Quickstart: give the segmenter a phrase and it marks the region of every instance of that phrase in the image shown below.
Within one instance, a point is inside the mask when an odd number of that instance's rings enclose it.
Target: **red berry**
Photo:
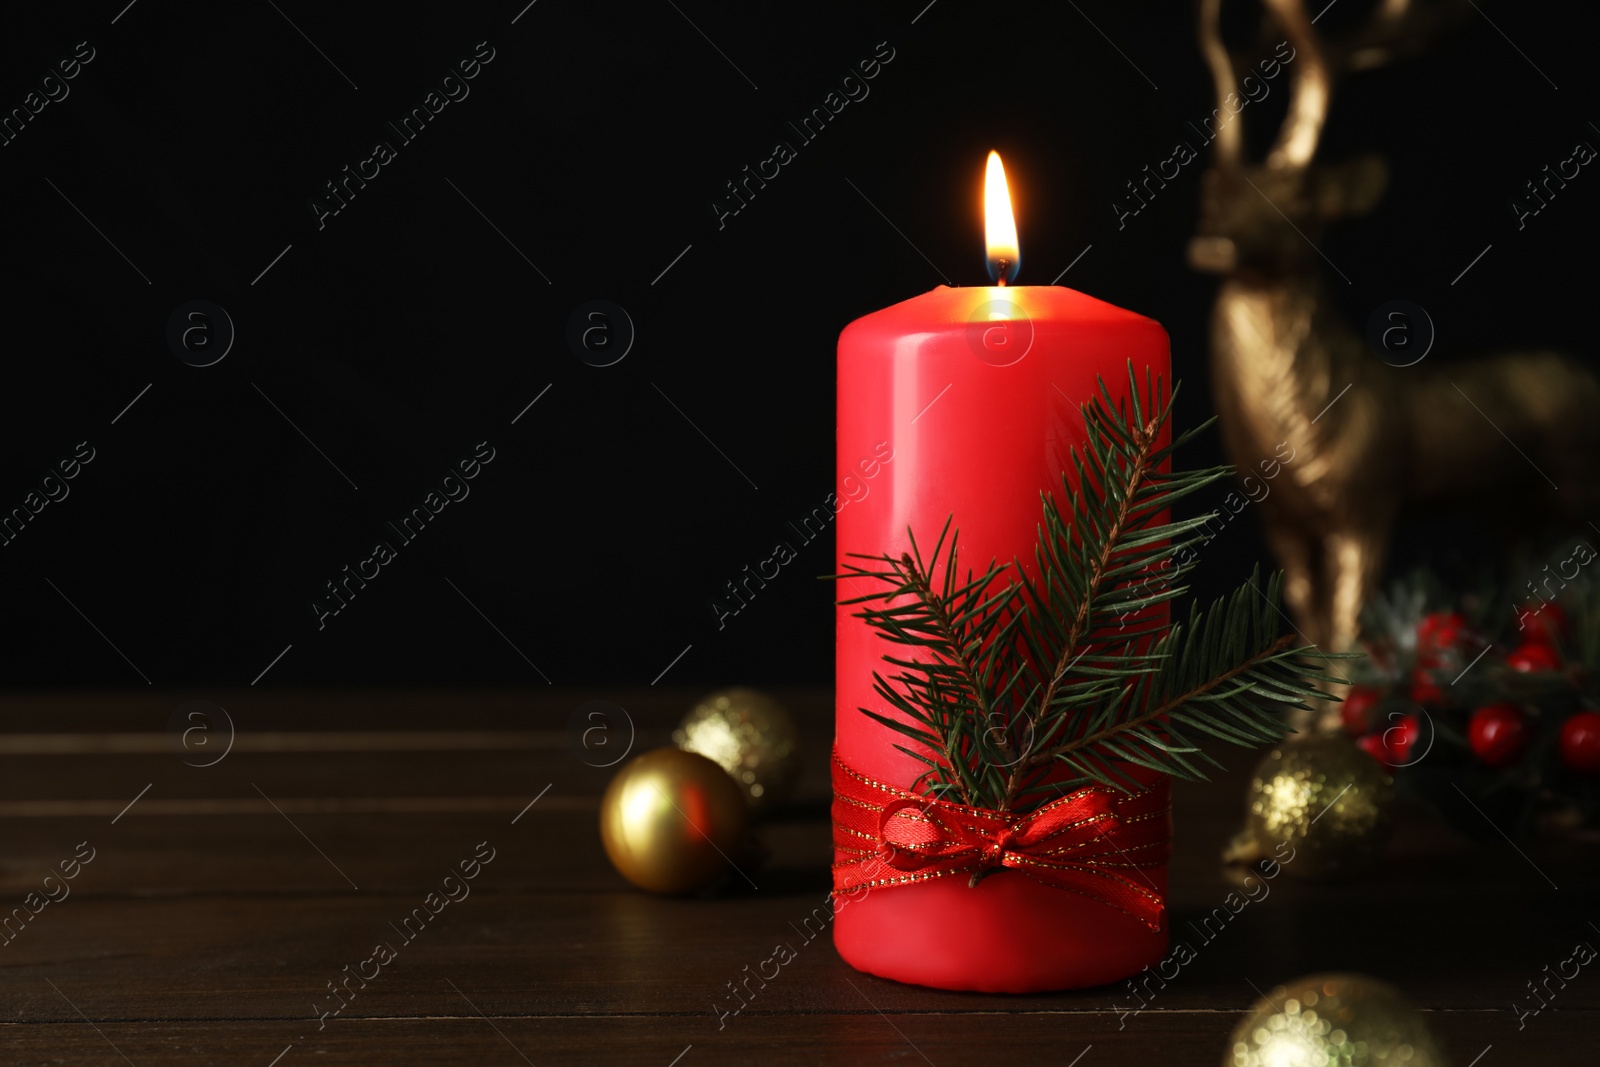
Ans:
[[[1437,666],[1445,653],[1462,645],[1468,635],[1466,618],[1458,612],[1435,612],[1424,616],[1419,622],[1416,632],[1417,662],[1423,666]]]
[[[1356,739],[1356,745],[1374,759],[1382,763],[1388,763],[1388,753],[1385,748],[1381,735],[1377,734],[1369,734]]]
[[[1352,686],[1340,708],[1341,718],[1345,729],[1352,737],[1359,737],[1365,734],[1372,728],[1371,713],[1380,699],[1379,691],[1370,687]]]
[[[1559,657],[1555,650],[1546,644],[1529,642],[1520,646],[1507,656],[1506,664],[1514,670],[1524,672],[1554,671],[1560,667]]]
[[[1539,605],[1525,604],[1519,609],[1517,617],[1521,639],[1525,644],[1541,644],[1555,648],[1571,634],[1570,623],[1565,613],[1556,603],[1541,601]]]
[[[1421,733],[1421,722],[1417,715],[1395,716],[1395,724],[1380,732],[1370,733],[1356,739],[1356,745],[1373,758],[1390,767],[1406,766],[1413,748]]]
[[[1587,774],[1600,773],[1600,713],[1586,711],[1574,714],[1565,721],[1561,731],[1559,749],[1561,761],[1570,769]]]
[[[1526,747],[1528,736],[1527,717],[1515,704],[1499,703],[1476,709],[1469,723],[1468,738],[1470,747],[1482,762],[1492,767],[1504,767],[1516,762]]]
[[[1430,672],[1420,667],[1413,672],[1410,694],[1412,700],[1418,704],[1429,705],[1441,704],[1444,700],[1444,690],[1434,681]]]
[[[1407,714],[1399,717],[1397,723],[1381,733],[1381,741],[1388,754],[1387,762],[1395,766],[1402,766],[1407,764],[1411,751],[1421,732],[1420,721],[1416,715]]]

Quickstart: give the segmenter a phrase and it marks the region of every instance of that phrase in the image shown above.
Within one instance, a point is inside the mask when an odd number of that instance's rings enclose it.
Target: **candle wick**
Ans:
[[[1007,283],[1007,275],[1009,271],[1010,261],[1004,258],[995,260],[997,271],[997,287],[1005,287]]]

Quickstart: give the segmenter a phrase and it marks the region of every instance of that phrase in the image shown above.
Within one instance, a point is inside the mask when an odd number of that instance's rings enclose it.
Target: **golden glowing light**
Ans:
[[[991,151],[987,159],[984,201],[988,269],[992,279],[1002,286],[1015,279],[1020,265],[1020,253],[1014,215],[1003,165],[997,151]]]

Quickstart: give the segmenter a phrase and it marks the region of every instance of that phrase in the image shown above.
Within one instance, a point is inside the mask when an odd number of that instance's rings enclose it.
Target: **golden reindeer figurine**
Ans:
[[[1293,452],[1261,505],[1267,538],[1286,574],[1285,597],[1305,638],[1331,651],[1355,644],[1360,610],[1379,580],[1392,524],[1403,500],[1467,495],[1501,511],[1534,490],[1572,517],[1595,518],[1600,385],[1581,365],[1554,353],[1527,351],[1433,366],[1390,367],[1368,349],[1361,332],[1343,319],[1325,293],[1319,243],[1325,222],[1366,213],[1378,202],[1388,178],[1384,160],[1371,156],[1331,165],[1313,163],[1337,75],[1380,65],[1413,50],[1450,18],[1452,6],[1383,0],[1365,27],[1340,42],[1323,42],[1298,0],[1263,0],[1270,21],[1293,48],[1289,112],[1262,164],[1244,162],[1240,114],[1216,131],[1214,167],[1204,175],[1201,221],[1188,253],[1192,267],[1222,275],[1211,326],[1211,376],[1225,447],[1241,470]],[[1200,38],[1224,116],[1238,91],[1237,62],[1220,37],[1218,0],[1200,0]]]

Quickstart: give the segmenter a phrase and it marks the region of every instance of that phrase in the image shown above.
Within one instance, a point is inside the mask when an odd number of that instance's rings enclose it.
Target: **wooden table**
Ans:
[[[0,740],[0,903],[11,910],[75,851],[93,858],[0,948],[0,1063],[98,1065],[637,1064],[643,1067],[845,1063],[1217,1065],[1232,1026],[1260,989],[1313,970],[1353,969],[1399,983],[1426,1012],[1460,1067],[1597,1062],[1600,974],[1587,968],[1520,1030],[1511,1002],[1533,1003],[1525,984],[1569,956],[1578,939],[1600,946],[1600,890],[1592,846],[1553,842],[1468,844],[1423,812],[1409,812],[1389,858],[1365,879],[1346,885],[1297,884],[1285,876],[1210,941],[1190,937],[1197,956],[1139,1015],[1120,986],[1041,996],[986,996],[935,991],[882,981],[845,967],[824,937],[807,944],[746,1010],[720,1025],[711,1005],[727,1002],[725,987],[795,934],[828,889],[827,752],[832,700],[826,691],[781,692],[801,720],[810,756],[798,802],[764,827],[774,857],[754,878],[706,899],[657,899],[632,890],[607,865],[597,837],[597,800],[610,773],[569,743],[568,718],[585,700],[604,697],[625,707],[636,727],[635,752],[659,745],[696,692],[273,693],[14,696],[4,701]],[[1215,858],[1236,825],[1251,756],[1229,751],[1222,781],[1175,789],[1178,828],[1171,905],[1176,931],[1222,902],[1229,888]],[[492,849],[492,860],[408,943],[396,929],[462,861]],[[182,751],[168,720],[195,696],[217,700],[236,725],[231,752],[207,768],[227,738],[220,719]],[[331,1015],[345,968],[377,974]],[[399,947],[383,967],[365,963],[380,940]]]

